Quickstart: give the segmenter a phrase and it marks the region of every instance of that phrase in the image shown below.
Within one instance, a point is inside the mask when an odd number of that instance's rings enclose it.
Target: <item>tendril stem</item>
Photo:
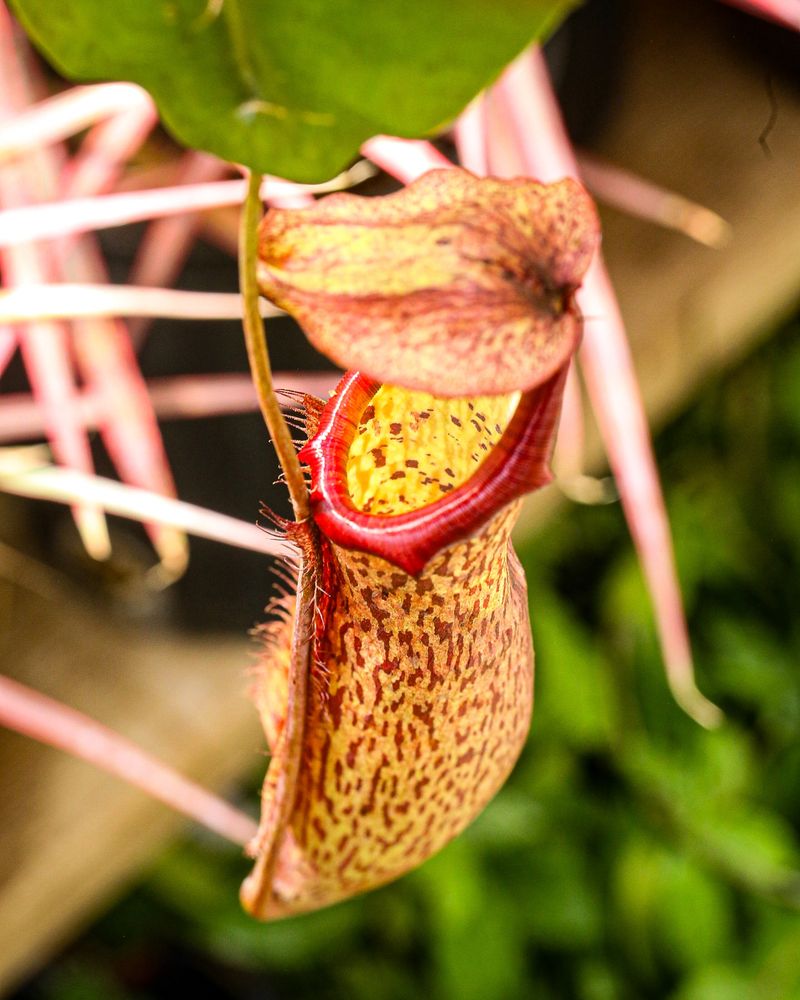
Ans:
[[[250,368],[257,392],[260,408],[275,449],[289,492],[296,521],[305,521],[309,516],[309,500],[306,485],[294,444],[273,388],[272,375],[264,327],[259,308],[259,296],[256,272],[258,241],[258,226],[263,212],[259,191],[262,178],[256,173],[250,173],[240,228],[239,257],[240,289],[243,300],[243,326]]]

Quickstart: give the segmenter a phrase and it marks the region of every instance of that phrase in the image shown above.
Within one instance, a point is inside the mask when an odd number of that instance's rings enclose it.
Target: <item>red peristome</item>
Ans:
[[[430,558],[446,546],[469,537],[509,502],[552,481],[549,463],[568,366],[564,366],[545,382],[522,395],[512,418],[498,443],[468,480],[439,499],[410,512],[385,516],[366,513],[355,506],[347,489],[347,459],[362,414],[381,385],[358,372],[346,373],[321,415],[317,431],[300,452],[300,459],[311,468],[311,505],[315,522],[330,540],[346,548],[375,554],[413,575],[418,575]]]

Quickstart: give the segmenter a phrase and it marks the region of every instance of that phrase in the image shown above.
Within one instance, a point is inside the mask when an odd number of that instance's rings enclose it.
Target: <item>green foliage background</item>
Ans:
[[[674,705],[664,683],[649,606],[619,507],[570,507],[522,553],[528,573],[538,658],[537,707],[528,747],[507,787],[467,833],[418,871],[393,886],[328,911],[267,927],[252,922],[239,911],[235,892],[245,867],[235,853],[198,838],[186,841],[160,859],[141,886],[24,995],[41,1000],[131,1000],[174,995],[164,985],[164,967],[201,997],[271,997],[298,1000],[399,1000],[420,994],[436,1000],[669,998],[673,1000],[789,1000],[800,997],[800,610],[800,326],[795,325],[734,374],[707,388],[691,411],[659,437],[658,447],[702,686],[728,713],[723,729],[703,732]]]

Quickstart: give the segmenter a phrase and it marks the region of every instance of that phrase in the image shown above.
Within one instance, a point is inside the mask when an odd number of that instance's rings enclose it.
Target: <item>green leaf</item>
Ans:
[[[556,734],[572,747],[589,750],[601,749],[607,745],[618,723],[608,680],[608,669],[590,634],[562,602],[549,590],[534,583],[529,584],[531,614],[534,625],[537,660],[537,735]]]
[[[582,844],[554,841],[544,844],[536,851],[526,856],[517,873],[511,896],[522,902],[517,919],[540,948],[562,949],[566,951],[579,951],[600,943],[604,925],[604,914],[601,900],[591,876],[591,865]]]
[[[734,930],[731,912],[731,891],[690,860],[667,849],[648,837],[635,833],[620,853],[614,880],[614,893],[617,915],[628,951],[643,969],[656,969],[666,960],[673,970],[688,970],[728,956],[734,945]]]
[[[761,995],[754,990],[751,979],[732,965],[724,964],[713,964],[700,969],[697,974],[687,981],[677,993],[673,994],[672,1000],[754,1000]]]
[[[550,32],[575,0],[405,0],[293,0],[281,4],[256,0],[84,0],[13,0],[14,9],[34,40],[64,75],[84,80],[109,78],[135,81],[152,92],[166,125],[181,141],[260,171],[306,182],[319,181],[340,171],[356,154],[363,140],[382,132],[408,137],[423,136],[450,120],[532,40]]]
[[[661,952],[669,959],[671,967],[689,970],[720,959],[731,957],[734,939],[733,914],[731,891],[724,883],[714,878],[687,858],[665,852],[661,865],[661,888],[655,904],[655,929]]]
[[[792,901],[796,906],[800,889],[800,876],[797,869],[800,862],[798,847],[790,825],[780,816],[752,805],[748,808],[742,804],[741,811],[732,809],[724,812],[697,815],[694,830],[699,845],[705,854],[717,867],[739,883],[754,890],[777,895]]]
[[[359,928],[360,901],[352,901],[307,915],[272,923],[268,929],[243,912],[235,889],[241,877],[241,861],[236,857],[236,868],[229,873],[224,858],[201,852],[194,844],[184,844],[165,854],[151,871],[149,885],[151,892],[172,910],[191,922],[191,941],[218,957],[221,961],[253,969],[265,967],[286,971],[306,967],[310,961],[321,962],[326,956],[340,954],[350,945]]]
[[[655,957],[653,945],[653,925],[656,907],[661,886],[661,862],[664,850],[639,833],[634,833],[620,851],[612,874],[611,893],[613,904],[612,914],[620,930],[620,937],[631,963],[635,967],[649,976],[655,968]]]
[[[523,930],[517,920],[512,900],[504,894],[466,841],[462,839],[453,842],[423,866],[413,877],[426,896],[426,908],[429,924],[428,931],[434,959],[432,994],[442,1000],[482,1000],[487,997],[503,1000],[520,997],[525,994],[525,974]]]

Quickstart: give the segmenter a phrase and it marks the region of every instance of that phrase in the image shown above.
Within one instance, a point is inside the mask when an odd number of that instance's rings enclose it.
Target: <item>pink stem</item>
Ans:
[[[94,467],[87,436],[78,419],[73,375],[63,331],[49,324],[40,324],[35,329],[20,331],[20,343],[25,364],[34,393],[39,397],[55,457],[58,461],[67,466],[88,472]],[[73,512],[82,538],[87,549],[95,559],[106,559],[110,552],[110,544],[104,522],[98,508],[78,500]]]
[[[47,321],[18,330],[20,346],[33,390],[40,397],[55,455],[60,462],[88,472],[93,468],[88,436],[77,418],[74,405],[75,385],[66,332],[63,327]],[[23,60],[18,50],[13,25],[4,5],[0,5],[0,119],[10,119],[30,98]],[[53,273],[53,259],[41,248],[25,243],[0,253],[4,279],[9,286],[46,283]],[[110,548],[105,520],[100,509],[80,504],[73,511],[77,526],[88,551],[96,558],[107,558]],[[27,161],[6,165],[0,172],[0,204],[21,205],[27,200],[29,185],[39,182],[34,164]]]
[[[0,377],[2,377],[16,350],[18,343],[17,335],[15,330],[4,317],[0,316]],[[0,253],[0,300],[9,293],[6,290],[9,284],[4,272],[3,261],[3,255]]]
[[[250,376],[242,374],[215,374],[211,375],[195,375],[161,378],[148,381],[147,388],[151,404],[160,419],[191,419],[253,412],[258,409],[257,395]],[[25,393],[1,396],[0,401],[0,444],[41,438],[45,432],[45,424],[40,406],[34,396]],[[338,379],[336,373],[302,374],[275,372],[274,377],[277,388],[326,398]],[[88,428],[96,428],[103,418],[105,396],[84,392],[76,400],[83,425]]]
[[[361,153],[382,169],[406,184],[432,169],[453,167],[452,163],[429,143],[421,140],[409,140],[382,135],[367,140],[361,147]]]
[[[0,247],[9,247],[20,243],[54,238],[189,212],[195,212],[242,203],[246,188],[245,180],[230,180],[200,184],[182,185],[50,202],[0,211]],[[292,193],[295,198],[331,189],[329,184],[302,186],[274,180],[265,180],[261,197],[268,202],[284,200]]]
[[[131,282],[135,284],[166,285],[175,280],[191,249],[202,222],[200,213],[189,213],[182,216],[162,218],[151,223],[140,245],[131,273]],[[229,164],[203,153],[191,152],[185,155],[178,183],[191,184],[216,181],[230,170]],[[314,204],[313,195],[299,185],[276,178],[268,178],[271,204],[282,207],[301,208]],[[147,329],[149,320],[141,318],[131,326],[131,335],[138,350]],[[234,245],[238,248],[238,217]]]
[[[96,229],[108,228],[160,217],[198,211],[222,205],[240,204],[244,196],[245,181],[233,180],[195,185],[188,185],[73,199],[28,206],[0,213],[0,247],[38,239],[50,239]]]
[[[107,117],[154,106],[151,99],[142,88],[130,83],[109,83],[72,88],[34,104],[0,125],[0,160],[36,150],[42,146],[60,141]]]
[[[581,178],[589,189],[598,199],[627,213],[675,230],[702,244],[715,248],[723,247],[731,238],[731,227],[717,213],[682,196],[642,178],[631,172],[585,153],[579,153],[577,160]]]
[[[35,322],[46,319],[70,319],[94,317],[125,316],[158,317],[188,320],[233,320],[241,318],[241,299],[238,293],[193,292],[166,288],[155,288],[95,283],[58,282],[50,284],[17,285],[0,292],[0,322],[15,323]],[[268,316],[284,315],[282,311],[264,301],[261,315]]]
[[[565,387],[553,465],[559,479],[567,480],[580,476],[584,473],[584,419],[581,391],[575,364],[571,363]]]
[[[696,688],[687,629],[674,560],[671,537],[648,428],[622,318],[602,257],[597,255],[578,295],[587,322],[580,360],[590,395],[652,599],[669,682],[677,700],[698,721],[708,726],[720,723],[720,711],[703,697]],[[500,102],[505,106],[514,125],[517,144],[531,176],[547,181],[579,173],[540,50],[534,49],[524,54],[507,70],[495,88]]]
[[[174,496],[174,485],[155,416],[152,412],[144,383],[123,324],[119,320],[101,317],[76,321],[71,347],[80,375],[88,389],[105,393],[114,404],[106,408],[100,431],[109,454],[123,479],[142,487]],[[93,194],[92,185],[104,186],[112,181],[120,166],[120,158],[134,151],[155,123],[152,104],[148,101],[144,107],[130,111],[119,129],[119,119],[113,119],[87,140],[97,160],[94,165],[85,159],[71,173],[60,145],[44,148],[30,155],[31,180],[40,199],[60,194],[70,196],[80,185],[88,193]],[[80,281],[107,281],[107,272],[95,240],[58,240],[48,249],[54,274]],[[154,523],[145,525],[161,558],[162,573],[172,580],[183,572],[188,558],[187,540],[182,532]],[[38,64],[21,56],[19,72],[31,94],[38,83]]]
[[[257,834],[257,824],[252,818],[170,768],[129,740],[89,717],[6,677],[0,676],[0,724],[14,731],[71,754],[133,785],[172,808],[236,844],[244,846]]]
[[[525,176],[527,172],[522,151],[515,140],[513,123],[504,102],[499,98],[499,89],[496,85],[487,95],[487,106],[489,110],[487,117],[487,135],[489,171],[492,176],[505,177]]]
[[[478,176],[486,176],[489,172],[487,149],[486,118],[486,102],[484,94],[479,94],[461,114],[455,124],[455,139],[460,164],[467,169]]]
[[[156,418],[124,323],[118,318],[98,317],[80,320],[74,325],[73,349],[80,373],[88,390],[105,396],[108,402],[100,423],[101,437],[117,470],[125,482],[171,496],[175,495],[175,486]],[[98,195],[108,190],[119,177],[128,159],[136,153],[157,122],[157,113],[151,100],[142,106],[118,115],[95,127],[84,140],[77,155],[58,170],[58,150],[43,150],[44,169],[50,172],[53,183],[65,198]],[[108,274],[96,240],[89,238],[60,241],[54,247],[63,274],[73,280],[107,282]],[[161,559],[162,568],[171,579],[184,572],[188,557],[188,545],[184,532],[156,523],[148,523],[146,528]]]
[[[269,196],[264,198],[273,206],[283,208],[305,208],[314,204],[314,198],[310,191],[302,186],[276,177],[267,176],[264,183],[269,186]]]
[[[90,391],[104,398],[99,428],[107,451],[119,475],[125,482],[172,497],[176,490],[157,421],[124,324],[119,320],[102,318],[79,321],[73,340],[73,348],[84,382]],[[172,579],[182,574],[188,561],[188,547],[184,533],[156,522],[148,522],[145,526],[159,555],[165,571]],[[97,276],[91,269],[83,273]]]
[[[15,352],[17,345],[17,337],[15,331],[10,327],[4,324],[0,324],[0,377],[3,374]]]
[[[99,425],[109,453],[123,479],[131,484],[174,496],[174,486],[161,439],[160,431],[125,328],[117,320],[95,319],[77,324],[73,343],[76,355],[89,390],[107,402],[98,409]],[[164,571],[172,579],[183,571],[188,554],[184,535],[173,528],[153,521],[147,528],[160,555]],[[66,246],[59,246],[62,268],[73,277],[98,280],[106,277],[102,260],[93,245],[86,241],[74,241]],[[119,290],[98,286],[98,300],[119,297]],[[161,302],[180,297],[180,293],[156,290]],[[236,303],[235,317],[239,318],[238,297],[232,296]]]
[[[65,165],[61,178],[61,190],[64,196],[71,198],[96,195],[110,191],[122,173],[127,161],[139,150],[159,120],[153,103],[149,102],[142,107],[130,110],[94,127],[84,140],[77,154]]]
[[[228,545],[267,555],[280,557],[290,555],[293,550],[284,539],[267,533],[256,525],[146,490],[128,486],[109,479],[55,466],[36,466],[32,468],[9,463],[7,459],[0,463],[0,490],[14,495],[60,503],[89,502],[112,514],[145,523],[156,523]]]
[[[795,30],[800,30],[800,3],[796,0],[727,0],[728,3],[769,20],[773,20]]]

